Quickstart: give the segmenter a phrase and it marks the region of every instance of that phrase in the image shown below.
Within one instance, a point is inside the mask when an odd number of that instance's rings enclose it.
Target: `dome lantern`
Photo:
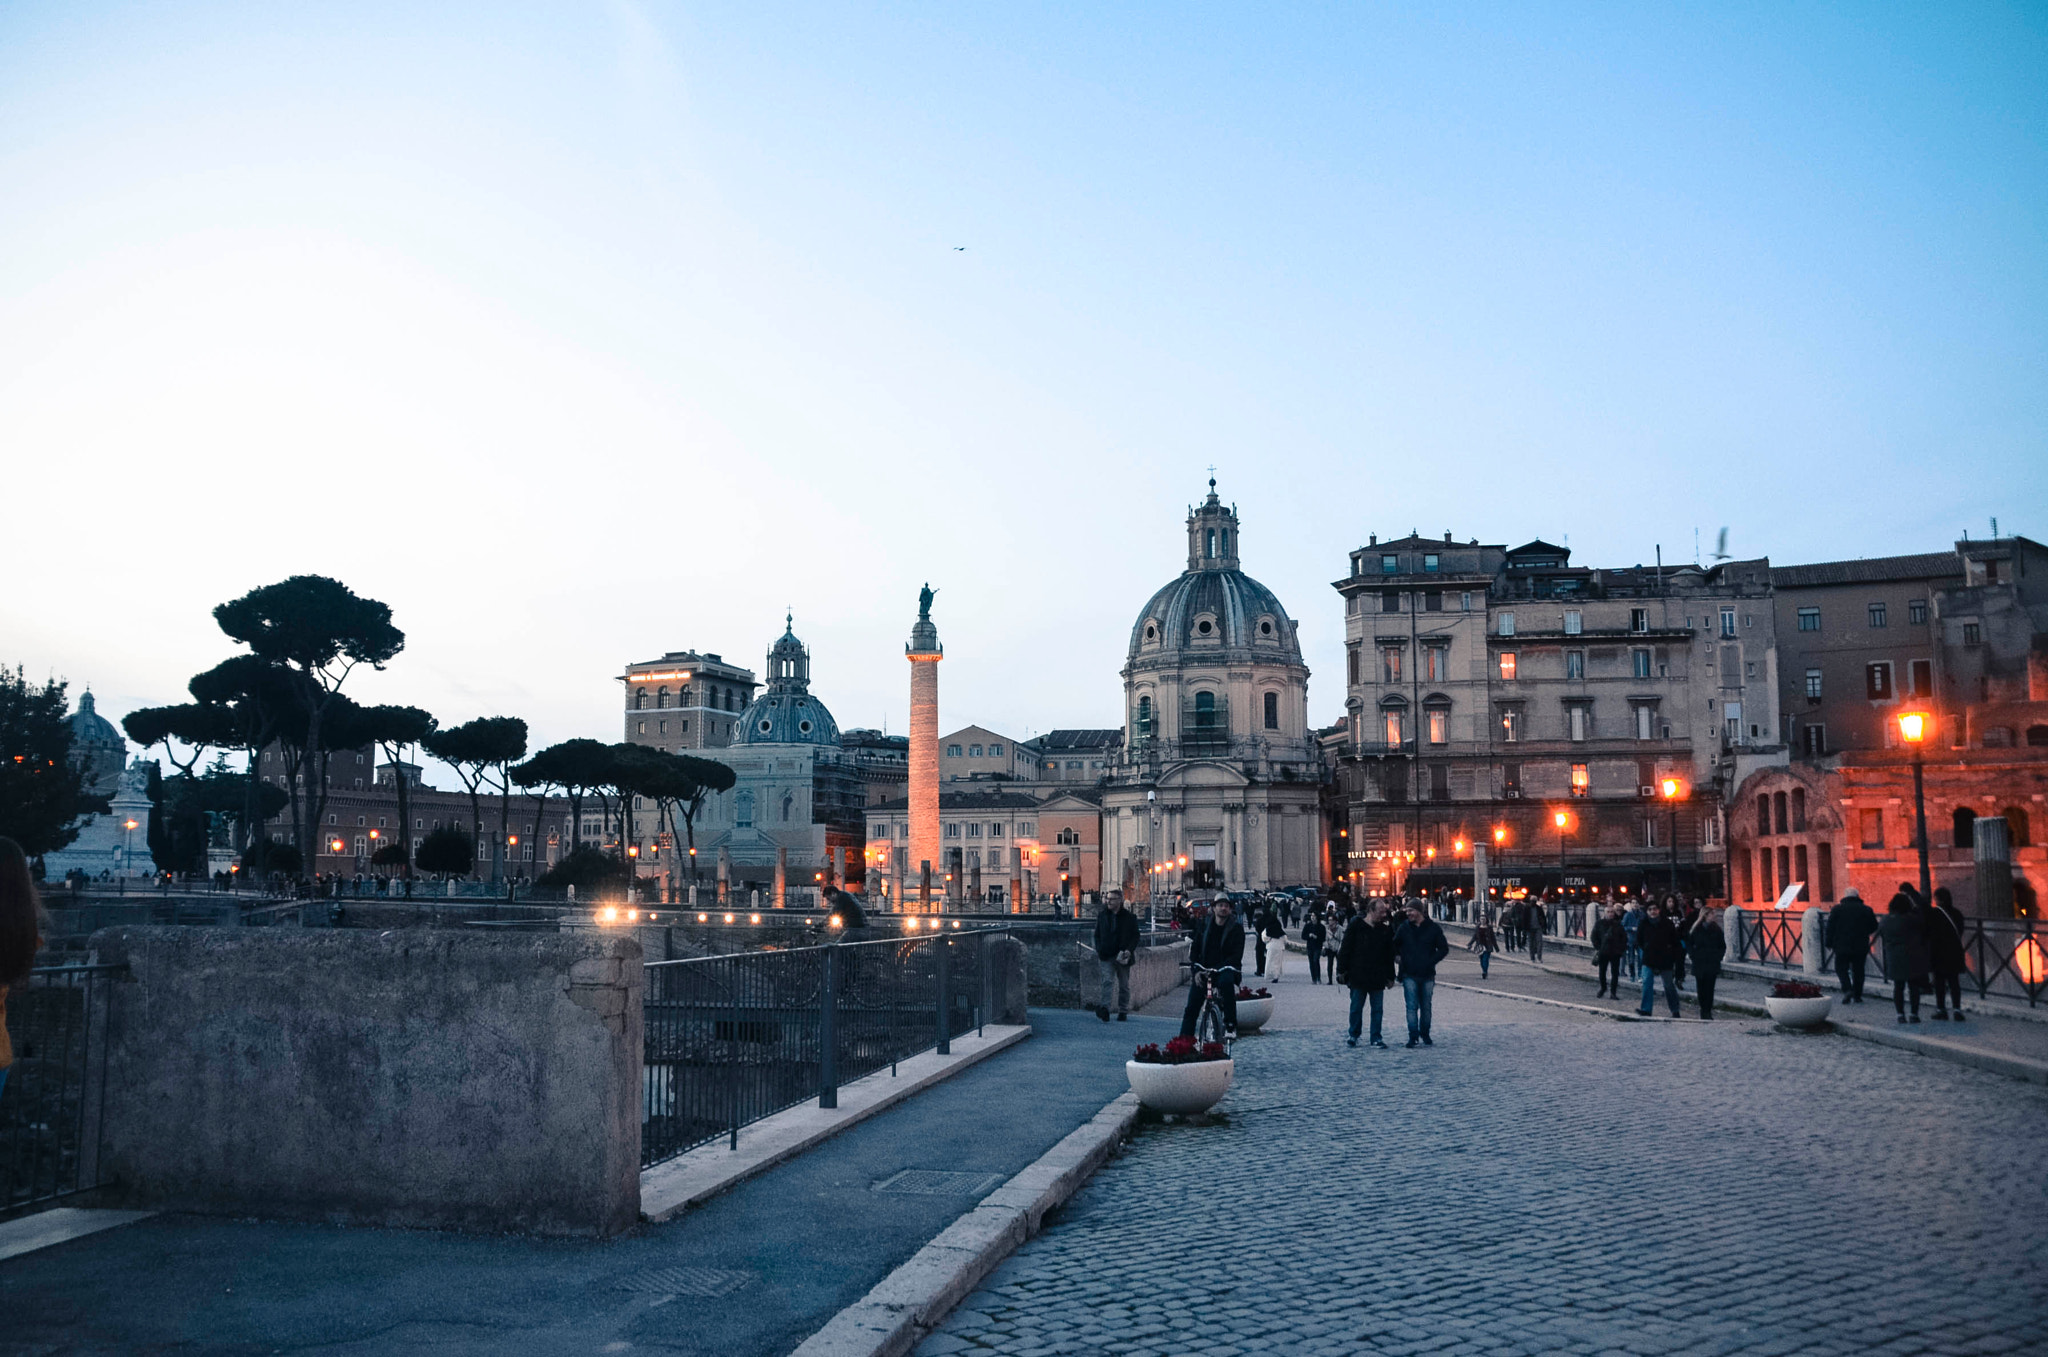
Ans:
[[[1237,570],[1239,563],[1238,520],[1234,506],[1223,506],[1216,492],[1214,476],[1209,479],[1209,493],[1202,505],[1190,511],[1187,523],[1189,538],[1188,570],[1204,570]]]

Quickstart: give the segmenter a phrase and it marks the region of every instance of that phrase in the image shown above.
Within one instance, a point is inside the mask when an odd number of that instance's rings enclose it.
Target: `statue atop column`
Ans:
[[[920,607],[919,616],[919,621],[929,621],[931,605],[937,591],[933,590],[927,582],[921,588],[919,596],[919,603]]]

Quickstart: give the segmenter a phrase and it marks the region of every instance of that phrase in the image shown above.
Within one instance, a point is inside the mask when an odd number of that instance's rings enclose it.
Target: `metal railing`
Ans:
[[[646,968],[642,1166],[650,1166],[726,1136],[736,1149],[739,1128],[816,1097],[821,1107],[836,1107],[838,1087],[929,1049],[948,1052],[950,1040],[984,1023],[990,1004],[992,943],[1004,930],[988,929],[649,963]]]
[[[112,979],[127,972],[123,965],[34,968],[24,982],[8,987],[5,1020],[15,1059],[0,1093],[0,1219],[36,1210],[101,1185],[100,1145],[106,1082],[105,1020]]]
[[[1965,918],[1962,934],[1966,983],[1975,989],[1979,998],[1999,997],[2025,1000],[2032,1007],[2048,997],[2048,930],[2035,920],[1995,920]],[[1867,979],[1889,983],[1882,937],[1873,939],[1865,974]],[[1823,928],[1822,972],[1833,975],[1836,956]]]
[[[1803,968],[1803,915],[1802,911],[1752,910],[1737,910],[1736,946],[1734,960]]]

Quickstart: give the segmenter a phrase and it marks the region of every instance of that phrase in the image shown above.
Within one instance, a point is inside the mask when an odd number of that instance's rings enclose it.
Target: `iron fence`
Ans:
[[[1801,911],[1753,910],[1737,910],[1736,960],[1803,968],[1803,915]]]
[[[112,978],[125,973],[125,966],[38,967],[21,983],[8,987],[5,1020],[15,1059],[0,1090],[0,1219],[38,1209],[101,1185],[99,1153],[106,1079],[105,1020]]]
[[[991,929],[656,962],[646,965],[642,1163],[644,1168],[725,1136],[736,1146],[739,1128],[816,1097],[821,1107],[836,1107],[838,1087],[931,1048],[946,1052],[952,1039],[983,1024],[990,1005],[992,941],[1004,932]]]
[[[2033,919],[2009,920],[1965,918],[1962,935],[1966,983],[1975,989],[1980,999],[1993,996],[2025,1000],[2032,1007],[2048,997],[2048,929]],[[1873,940],[1866,968],[1866,981],[1891,982],[1886,962],[1882,938]],[[1836,959],[1834,947],[1823,942],[1822,970],[1833,975]]]

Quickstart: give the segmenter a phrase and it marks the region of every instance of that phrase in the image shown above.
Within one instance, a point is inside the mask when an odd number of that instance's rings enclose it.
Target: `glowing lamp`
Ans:
[[[1661,795],[1667,799],[1676,799],[1682,791],[1682,785],[1678,779],[1667,777],[1660,782]]]
[[[708,921],[708,915],[704,913],[700,913],[698,916],[698,922],[703,923]]]
[[[1917,711],[1908,711],[1900,714],[1897,719],[1902,740],[1908,744],[1915,745],[1921,744],[1926,738],[1932,719],[1928,713]]]
[[[1499,844],[1504,842],[1506,835],[1505,828],[1497,827],[1492,832],[1495,843]]]
[[[750,917],[750,923],[755,924],[759,924],[761,920],[759,914],[752,914]]]
[[[639,855],[639,846],[636,844],[627,846],[627,857],[636,859]]]
[[[733,924],[735,915],[729,913],[724,916],[724,922],[727,924]]]
[[[1554,824],[1560,829],[1567,827],[1569,816],[1565,813],[1560,811],[1553,815]]]

